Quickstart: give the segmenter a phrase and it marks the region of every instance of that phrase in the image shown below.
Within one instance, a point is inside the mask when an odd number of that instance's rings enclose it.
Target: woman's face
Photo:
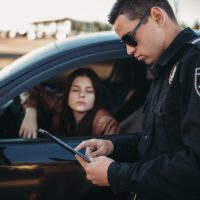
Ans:
[[[95,92],[91,81],[88,77],[84,76],[79,76],[81,77],[76,77],[73,81],[69,92],[68,99],[68,103],[69,107],[74,111],[72,112],[85,113],[89,111],[93,108],[95,100]]]

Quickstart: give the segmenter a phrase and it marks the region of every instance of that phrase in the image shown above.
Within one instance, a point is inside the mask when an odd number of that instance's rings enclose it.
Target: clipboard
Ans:
[[[88,162],[91,162],[90,159],[79,151],[76,150],[66,143],[57,137],[53,135],[47,131],[42,129],[37,129],[39,130],[35,130],[39,133],[40,133],[46,137],[47,137],[53,140],[53,141],[61,146],[67,150],[71,153],[75,155],[76,154],[78,155]]]

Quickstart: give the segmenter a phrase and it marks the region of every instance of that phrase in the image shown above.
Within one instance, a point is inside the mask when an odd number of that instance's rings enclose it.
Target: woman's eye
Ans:
[[[73,89],[70,91],[75,92],[79,92],[79,89]]]
[[[88,90],[85,92],[90,93],[94,93],[94,90]]]

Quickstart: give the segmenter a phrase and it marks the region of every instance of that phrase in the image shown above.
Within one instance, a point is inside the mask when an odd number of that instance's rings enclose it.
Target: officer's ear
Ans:
[[[165,22],[166,13],[160,8],[156,6],[154,7],[152,7],[150,11],[150,15],[153,20],[156,24],[161,25]]]

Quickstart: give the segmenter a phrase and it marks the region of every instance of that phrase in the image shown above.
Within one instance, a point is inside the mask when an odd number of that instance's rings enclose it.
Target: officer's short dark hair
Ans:
[[[144,14],[149,11],[153,6],[157,6],[163,9],[172,20],[177,23],[177,21],[175,15],[171,6],[167,0],[116,0],[108,16],[108,20],[110,24],[114,24],[115,22],[115,21],[119,15],[124,14],[131,20],[137,19],[141,19]]]

